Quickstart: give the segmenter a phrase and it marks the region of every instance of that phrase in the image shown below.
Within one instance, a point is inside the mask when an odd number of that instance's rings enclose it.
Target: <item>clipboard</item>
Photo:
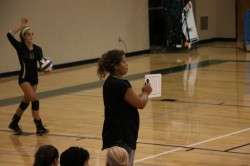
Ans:
[[[149,98],[160,97],[161,97],[162,87],[162,74],[149,74],[145,75],[145,82],[149,81],[150,85],[151,83],[152,90],[151,95],[150,93]]]

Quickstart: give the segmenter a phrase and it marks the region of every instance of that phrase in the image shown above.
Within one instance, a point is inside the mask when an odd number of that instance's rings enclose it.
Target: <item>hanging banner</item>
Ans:
[[[191,45],[199,41],[199,40],[196,27],[195,20],[194,21],[193,7],[191,1],[189,1],[185,7],[184,7],[182,15],[182,29],[187,41],[191,42],[190,43],[189,47],[191,47]]]

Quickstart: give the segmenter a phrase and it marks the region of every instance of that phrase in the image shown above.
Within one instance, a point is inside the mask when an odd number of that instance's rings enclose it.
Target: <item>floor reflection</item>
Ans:
[[[184,72],[183,79],[184,91],[189,97],[193,97],[194,96],[195,88],[195,84],[196,80],[197,72],[199,61],[199,56],[193,55],[189,55],[185,61],[185,67],[186,65]]]
[[[17,155],[21,157],[22,160],[24,165],[30,165],[28,164],[33,163],[33,161],[31,157],[28,157],[31,155],[26,151],[28,150],[25,150],[21,141],[20,140],[21,136],[10,134],[12,135],[9,135],[11,141],[18,154]]]

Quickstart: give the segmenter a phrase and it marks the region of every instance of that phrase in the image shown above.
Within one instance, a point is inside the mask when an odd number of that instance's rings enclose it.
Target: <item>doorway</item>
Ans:
[[[250,1],[248,0],[237,0],[236,4],[237,8],[236,10],[237,14],[237,22],[236,24],[237,28],[236,26],[237,32],[237,40],[239,43],[243,43],[243,37],[244,39],[243,35],[244,37],[243,30],[244,20],[243,20],[245,12],[248,12],[246,11],[250,10]]]
[[[155,48],[163,46],[164,38],[164,5],[163,0],[149,0],[148,5],[149,3],[149,25],[150,41],[150,45],[151,49],[155,49]]]
[[[158,49],[164,49],[173,47],[174,48],[178,43],[183,44],[183,35],[184,37],[182,30],[182,20],[181,16],[183,9],[183,7],[191,0],[150,0],[148,1],[149,7],[149,26],[150,46],[151,50]]]

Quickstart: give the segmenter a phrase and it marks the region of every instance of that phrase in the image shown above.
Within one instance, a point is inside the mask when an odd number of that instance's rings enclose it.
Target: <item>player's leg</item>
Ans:
[[[23,97],[20,104],[19,105],[17,109],[15,114],[14,115],[10,124],[9,123],[9,128],[13,130],[16,134],[20,134],[22,133],[22,129],[20,128],[18,124],[20,120],[22,115],[26,109],[29,105],[30,101],[24,96]]]
[[[36,133],[40,135],[45,134],[49,132],[49,130],[44,127],[42,123],[42,121],[40,117],[39,110],[39,100],[37,99],[35,100],[33,100],[32,103],[32,117],[33,115],[35,126],[36,124],[37,131]],[[32,86],[32,87],[34,94],[35,95],[36,95],[37,85],[36,85]]]
[[[27,98],[31,101],[31,105],[32,115],[34,120],[35,126],[36,124],[37,131],[36,133],[40,135],[43,134],[45,134],[49,132],[43,125],[39,114],[39,101],[36,94],[37,84],[32,86],[29,82],[26,82],[20,85],[20,86],[24,92],[26,98]]]

